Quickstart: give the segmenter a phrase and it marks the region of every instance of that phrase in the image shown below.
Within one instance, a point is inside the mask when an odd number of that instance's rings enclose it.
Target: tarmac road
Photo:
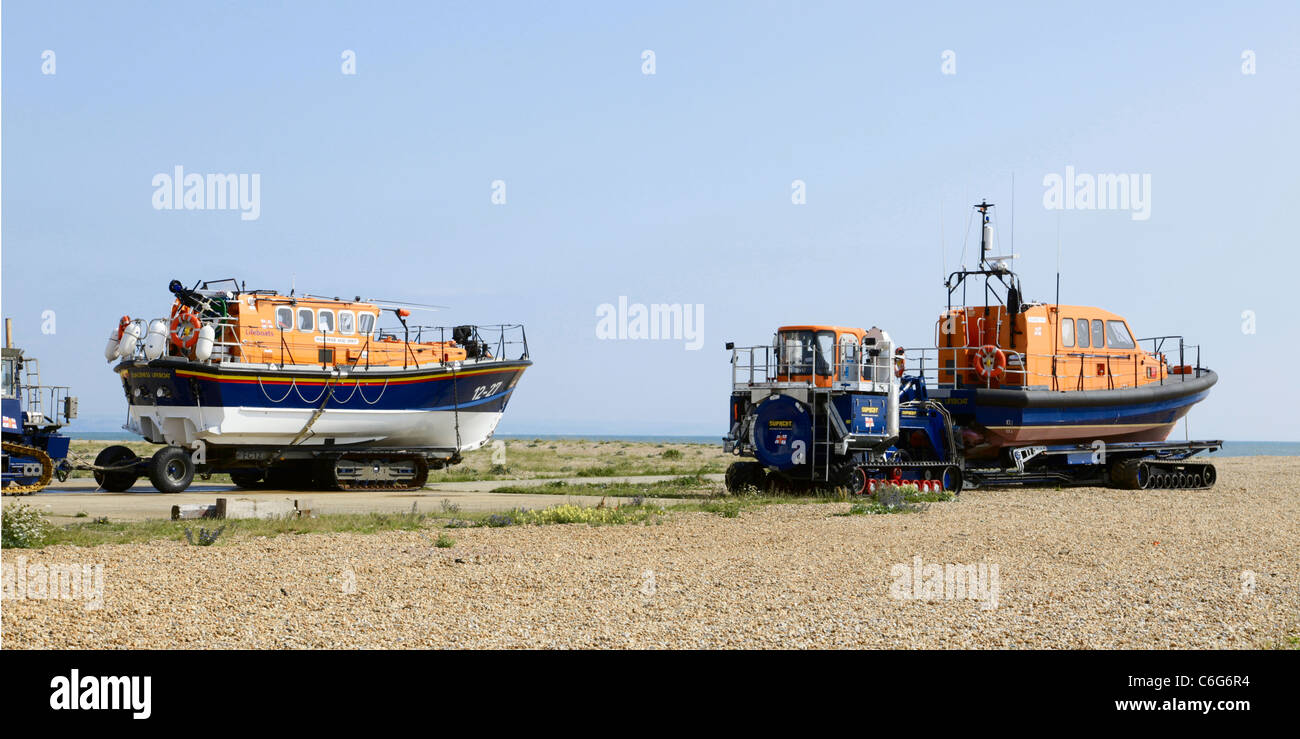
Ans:
[[[400,492],[353,492],[331,491],[244,490],[232,485],[195,482],[182,494],[164,494],[157,492],[144,478],[130,491],[123,493],[96,492],[96,483],[87,477],[54,484],[35,495],[4,497],[4,503],[19,501],[41,509],[52,522],[61,523],[78,521],[78,512],[87,513],[82,519],[106,516],[111,520],[169,519],[172,505],[198,503],[211,504],[219,497],[261,500],[288,499],[311,502],[306,506],[319,513],[410,512],[413,503],[418,511],[437,511],[444,499],[466,512],[508,510],[519,507],[540,508],[567,502],[589,505],[598,504],[602,496],[492,493],[493,489],[505,486],[538,486],[556,481],[550,479],[477,481],[432,483],[420,491]],[[600,478],[563,478],[569,484],[620,482],[649,483],[672,479],[676,476],[633,476]],[[704,475],[709,480],[722,481],[722,474]]]

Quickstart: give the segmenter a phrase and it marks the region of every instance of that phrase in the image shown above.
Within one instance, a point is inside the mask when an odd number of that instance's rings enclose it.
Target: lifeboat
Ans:
[[[1019,279],[1009,266],[1012,257],[988,256],[992,241],[988,202],[974,206],[982,217],[980,269],[954,271],[947,280],[948,306],[936,323],[936,348],[907,352],[907,369],[925,382],[904,383],[904,395],[924,394],[946,407],[961,430],[967,458],[995,457],[1004,448],[1040,444],[1164,441],[1193,405],[1206,398],[1218,375],[1201,364],[1200,347],[1170,335],[1139,339],[1125,317],[1097,307],[1025,301]],[[964,299],[973,292],[980,300],[972,305]]]
[[[169,285],[172,302],[169,318],[123,320],[112,332],[106,354],[120,377],[129,408],[126,428],[152,442],[185,449],[199,473],[228,472],[237,483],[270,480],[286,470],[289,477],[344,487],[410,488],[422,485],[426,470],[460,462],[462,455],[489,442],[524,371],[531,365],[523,325],[431,327],[411,324],[412,306],[247,289],[230,279],[185,287],[176,280]]]

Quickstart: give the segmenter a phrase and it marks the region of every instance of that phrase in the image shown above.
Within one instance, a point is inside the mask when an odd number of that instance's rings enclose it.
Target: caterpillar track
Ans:
[[[420,455],[368,455],[364,453],[355,453],[336,458],[331,468],[333,485],[344,491],[416,490],[422,488],[427,480],[429,467],[426,459]]]
[[[1117,465],[1112,475],[1111,481],[1114,486],[1125,489],[1208,489],[1214,486],[1217,479],[1217,473],[1213,464],[1141,459],[1124,461]]]
[[[45,451],[35,447],[8,442],[3,442],[3,451],[6,456],[30,457],[36,459],[41,465],[41,473],[37,483],[26,485],[20,485],[12,484],[3,488],[0,493],[6,496],[14,496],[29,495],[40,491],[49,484],[54,474],[54,463]]]

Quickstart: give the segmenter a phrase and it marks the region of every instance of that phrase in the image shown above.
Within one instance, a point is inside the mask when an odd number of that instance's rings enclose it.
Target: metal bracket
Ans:
[[[1030,446],[1016,448],[1011,450],[1012,459],[1018,471],[1022,473],[1027,462],[1047,450],[1047,446]]]

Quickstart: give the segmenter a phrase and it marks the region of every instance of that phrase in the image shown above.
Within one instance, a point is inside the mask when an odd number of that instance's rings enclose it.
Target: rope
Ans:
[[[360,392],[363,401],[370,405],[376,405],[383,396],[389,382],[389,378],[385,378],[384,384],[378,397],[373,402],[366,398],[363,391]],[[359,385],[359,379],[358,381],[358,387]]]
[[[278,404],[286,400],[289,394],[293,392],[297,381],[291,378],[291,385],[282,398],[277,400],[272,398],[266,391],[262,383],[262,377],[257,375],[258,384],[265,397],[273,403]]]
[[[458,389],[457,366],[453,362],[452,367],[453,391],[454,417],[454,424],[456,436],[456,453],[459,454],[462,444],[461,434],[459,426],[459,406]]]

